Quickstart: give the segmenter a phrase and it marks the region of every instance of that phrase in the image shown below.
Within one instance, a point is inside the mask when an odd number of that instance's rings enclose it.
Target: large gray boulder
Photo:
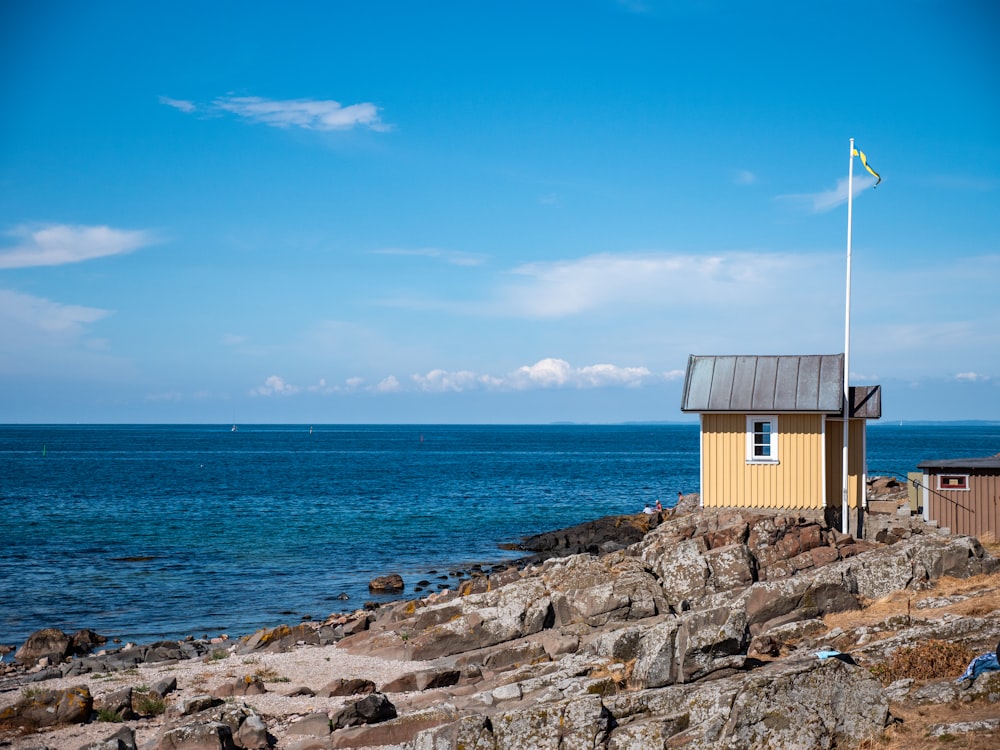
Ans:
[[[815,748],[819,750],[857,746],[864,740],[879,735],[889,721],[888,702],[881,685],[866,669],[833,659],[803,666],[789,665],[782,669],[763,671],[748,678],[737,695],[728,719],[717,737],[709,738],[715,746],[739,750],[763,747],[780,748]]]
[[[403,648],[406,657],[418,660],[428,660],[494,645],[536,633],[551,624],[551,602],[543,584],[537,577],[517,581],[493,591],[470,595],[459,600],[442,604],[449,614],[449,619],[415,634]],[[428,621],[438,607],[433,605],[421,611],[418,621]],[[399,631],[409,631],[409,622],[404,620],[395,626]]]
[[[331,719],[333,730],[344,727],[355,726],[361,724],[373,724],[390,720],[397,716],[397,711],[395,706],[383,693],[373,693],[344,707]]]
[[[866,669],[835,660],[823,661],[810,657],[793,662],[777,663],[753,672],[710,681],[604,695],[587,695],[559,700],[524,700],[509,708],[482,712],[417,734],[413,742],[414,750],[456,750],[463,747],[484,750],[554,750],[569,748],[585,750],[646,750],[653,747],[683,747],[692,750],[754,750],[765,747],[775,750],[825,749],[857,747],[863,739],[879,735],[888,721],[888,703],[880,684]]]
[[[680,624],[675,617],[647,628],[639,628],[638,637],[633,648],[625,648],[629,641],[620,640],[613,649],[619,658],[635,660],[633,669],[629,682],[631,687],[638,688],[660,687],[678,682],[679,671],[676,646],[677,636]]]
[[[235,750],[231,729],[225,723],[210,721],[186,724],[168,729],[162,734],[155,746],[155,750]]]
[[[893,592],[911,588],[922,588],[944,576],[963,578],[997,571],[1000,561],[988,554],[976,538],[965,536],[918,535],[890,546],[870,551],[831,566],[841,573],[854,592],[869,599],[879,599]]]
[[[717,680],[621,694],[605,699],[605,705],[615,721],[607,746],[616,750],[643,750],[650,747],[682,747],[692,750],[727,748],[731,750],[754,750],[765,747],[775,750],[855,747],[864,739],[879,735],[888,720],[888,703],[880,684],[866,669],[834,660],[806,659],[794,662],[776,663],[753,672]]]
[[[705,555],[708,550],[706,541],[701,537],[679,541],[670,534],[651,534],[639,546],[641,559],[646,563],[658,578],[668,604],[677,609],[684,608],[689,600],[701,598],[710,592],[711,570]]]
[[[757,635],[771,628],[791,622],[813,618],[827,614],[858,609],[860,605],[849,584],[845,582],[841,571],[830,566],[816,570],[808,574],[754,584],[746,591],[745,606],[746,621],[751,635]]]
[[[541,704],[498,714],[492,718],[493,747],[497,749],[506,748],[521,750],[557,750],[568,748],[583,750],[597,750],[604,747],[611,724],[610,717],[599,696],[594,695],[556,704]]]
[[[678,670],[676,677],[678,682],[686,682],[700,678],[723,669],[743,668],[749,642],[747,613],[743,607],[733,605],[728,596],[720,595],[709,605],[680,616],[676,642]]]
[[[660,583],[642,560],[619,551],[600,557],[577,555],[548,562],[542,573],[542,580],[551,597],[554,613],[553,624],[557,627],[576,624],[584,624],[591,627],[601,627],[611,622],[633,621],[653,616],[668,608]]]
[[[102,741],[93,742],[80,747],[79,750],[136,750],[135,732],[133,728],[124,725],[113,734]]]

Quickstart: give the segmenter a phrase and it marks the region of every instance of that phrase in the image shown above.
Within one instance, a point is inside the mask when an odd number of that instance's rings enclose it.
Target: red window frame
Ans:
[[[965,474],[942,474],[938,475],[937,490],[956,490],[967,491],[969,488],[969,475]]]

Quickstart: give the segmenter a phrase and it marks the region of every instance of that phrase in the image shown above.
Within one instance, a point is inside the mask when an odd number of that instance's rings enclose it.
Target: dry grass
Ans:
[[[945,679],[964,672],[968,664],[977,655],[968,648],[962,645],[941,640],[932,639],[913,646],[902,647],[893,652],[888,660],[871,668],[871,672],[886,686],[899,679],[910,678],[917,680],[934,680]]]
[[[627,684],[632,674],[636,660],[632,659],[622,664],[604,665],[591,669],[588,675],[591,678],[597,680],[605,679],[615,686],[613,692],[617,692],[627,689]]]
[[[880,600],[866,603],[861,611],[839,613],[825,617],[824,622],[829,629],[841,628],[848,633],[856,627],[881,625],[894,620],[905,624],[907,615],[913,620],[936,618],[947,612],[957,615],[983,617],[1000,612],[1000,573],[963,579],[942,578],[929,590],[896,592]],[[877,737],[863,743],[858,750],[939,750],[946,748],[969,750],[994,750],[1000,746],[1000,730],[932,737],[927,734],[932,725],[1000,718],[1000,706],[982,700],[920,705],[905,701],[891,705],[892,715],[898,720]],[[963,672],[975,654],[966,647],[941,641],[929,641],[922,644],[900,648],[885,663],[874,666],[873,671],[884,683],[907,677],[920,681],[951,679]],[[917,605],[924,600],[946,597],[968,597],[961,601],[929,609],[918,609]],[[1000,557],[1000,544],[990,540],[985,546],[993,556]],[[890,637],[893,631],[882,631],[878,637]]]
[[[913,619],[923,619],[929,616],[937,617],[946,612],[962,616],[981,616],[1000,610],[1000,572],[988,575],[981,575],[963,579],[946,577],[938,580],[932,589],[917,591],[898,591],[882,599],[872,602],[865,602],[862,610],[838,613],[825,616],[823,620],[828,629],[840,628],[847,630],[863,626],[870,626],[882,623],[894,615],[909,616]],[[965,595],[968,599],[932,609],[918,609],[917,606],[922,600]],[[995,554],[1000,558],[1000,548]]]
[[[862,743],[858,750],[941,750],[945,748],[959,750],[994,750],[1000,746],[1000,732],[988,731],[933,737],[928,735],[928,729],[933,725],[957,722],[996,719],[1000,710],[996,705],[985,703],[928,705],[918,707],[893,705],[892,713],[899,721],[886,729],[881,736]]]
[[[280,683],[290,682],[290,678],[280,675],[277,670],[271,667],[266,667],[262,666],[255,669],[252,676],[263,682],[269,682],[273,683],[282,682]]]

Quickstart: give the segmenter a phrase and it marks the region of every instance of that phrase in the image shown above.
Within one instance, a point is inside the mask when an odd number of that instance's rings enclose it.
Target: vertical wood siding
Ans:
[[[704,507],[823,508],[823,463],[822,416],[807,414],[778,415],[778,464],[746,464],[746,414],[706,414],[702,416],[702,499]]]
[[[843,420],[826,420],[826,484],[827,506],[838,508],[842,505],[842,490]],[[866,441],[866,420],[852,419],[850,422],[849,449],[849,507],[856,508],[859,500],[862,495],[865,471]]]
[[[1000,535],[1000,474],[979,470],[969,470],[969,491],[938,490],[937,474],[967,473],[966,470],[954,470],[934,469],[936,473],[929,476],[928,505],[928,519],[938,522],[939,526],[950,528],[952,533],[996,540]]]

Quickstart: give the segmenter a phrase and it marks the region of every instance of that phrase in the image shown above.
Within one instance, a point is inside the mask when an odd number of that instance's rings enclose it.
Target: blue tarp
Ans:
[[[956,680],[956,682],[961,682],[967,679],[974,680],[981,674],[988,671],[1000,670],[997,653],[993,652],[989,652],[976,657],[971,661],[963,675]]]

